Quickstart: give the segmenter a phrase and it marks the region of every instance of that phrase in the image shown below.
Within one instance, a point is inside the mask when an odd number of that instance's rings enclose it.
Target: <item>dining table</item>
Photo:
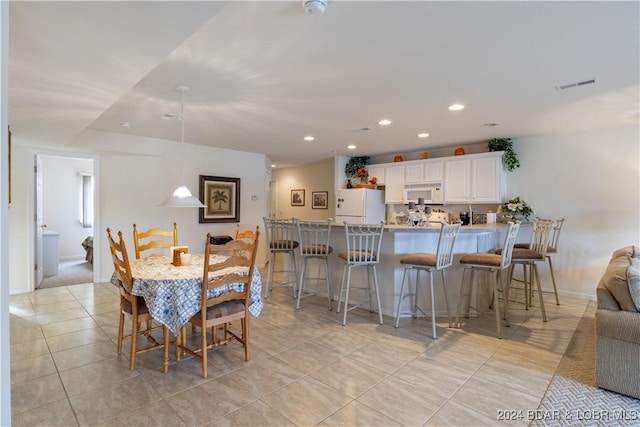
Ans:
[[[157,321],[168,328],[174,335],[178,334],[182,326],[201,310],[201,304],[204,264],[204,254],[191,254],[189,264],[177,266],[172,263],[173,258],[166,255],[154,254],[148,257],[130,261],[133,283],[132,294],[143,297],[148,308],[150,315]],[[253,317],[259,316],[263,307],[261,295],[261,278],[258,269],[254,268],[250,288],[249,311]],[[217,296],[225,292],[234,291],[244,292],[246,286],[242,283],[233,283],[224,285],[208,291],[208,298]],[[210,264],[222,262],[227,257],[220,255],[210,255]],[[248,267],[230,267],[228,273],[236,272],[248,274]],[[216,275],[227,274],[226,268],[215,273]],[[111,282],[117,285],[117,280],[113,277]],[[214,272],[210,278],[214,277]]]

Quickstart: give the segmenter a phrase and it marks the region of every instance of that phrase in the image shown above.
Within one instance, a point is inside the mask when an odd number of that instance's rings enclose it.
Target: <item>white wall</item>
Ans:
[[[334,158],[330,158],[303,166],[272,170],[272,180],[274,184],[272,191],[276,199],[276,211],[274,215],[281,218],[294,217],[307,220],[321,220],[334,217],[335,209]],[[318,191],[328,191],[328,209],[312,209],[312,193]],[[304,206],[291,206],[291,193],[292,189],[305,189],[305,201]]]
[[[180,245],[188,245],[193,252],[202,252],[206,233],[219,234],[232,234],[236,223],[215,223],[199,224],[197,208],[165,208],[157,206],[180,185],[180,144],[170,141],[133,137],[86,130],[75,142],[92,148],[99,158],[95,163],[96,195],[97,199],[94,250],[94,271],[99,281],[108,281],[113,270],[106,240],[106,226],[115,231],[122,230],[127,244],[132,247],[132,225],[135,221],[141,229],[152,227],[170,228],[174,221],[178,223]],[[197,197],[199,192],[199,175],[237,177],[241,178],[240,227],[253,228],[258,224],[262,230],[262,218],[265,214],[266,189],[264,183],[266,161],[264,155],[184,144],[185,183]],[[32,220],[34,212],[33,168],[35,148],[21,146],[14,149],[14,198],[11,206],[9,239],[12,249],[9,255],[11,293],[27,292],[33,287],[33,231]],[[257,264],[261,266],[266,262],[266,251],[263,238]]]
[[[43,156],[42,162],[43,168],[43,223],[47,225],[47,230],[59,232],[59,259],[85,258],[85,252],[81,245],[82,241],[88,236],[93,234],[93,228],[83,228],[80,219],[82,173],[93,173],[93,161],[89,159]]]
[[[514,148],[520,159],[521,167],[508,175],[508,196],[519,195],[525,197],[535,206],[537,216],[548,218],[567,218],[559,242],[559,253],[554,260],[554,269],[561,293],[587,297],[595,300],[595,289],[614,250],[621,247],[640,243],[640,137],[637,125],[595,132],[552,135],[514,139]],[[541,267],[542,285],[549,290],[551,285],[547,267]]]

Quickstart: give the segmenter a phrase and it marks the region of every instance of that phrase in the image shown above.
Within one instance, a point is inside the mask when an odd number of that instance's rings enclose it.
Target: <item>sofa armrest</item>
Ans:
[[[638,345],[640,345],[640,314],[622,310],[618,311],[603,310],[599,308],[595,315],[595,323],[596,335],[609,337],[618,340],[624,341]]]
[[[619,311],[621,310],[620,306],[615,299],[608,289],[604,286],[603,282],[600,282],[597,287],[596,291],[597,301],[597,308],[600,309],[615,311]]]

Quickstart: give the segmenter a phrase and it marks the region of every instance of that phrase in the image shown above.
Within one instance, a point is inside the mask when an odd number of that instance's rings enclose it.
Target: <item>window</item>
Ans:
[[[81,174],[81,221],[83,228],[93,228],[93,176],[86,174]]]

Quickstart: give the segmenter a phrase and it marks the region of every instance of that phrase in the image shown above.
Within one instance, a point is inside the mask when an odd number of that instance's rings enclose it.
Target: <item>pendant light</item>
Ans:
[[[166,207],[176,207],[199,208],[207,207],[197,198],[192,196],[192,194],[184,183],[184,131],[185,127],[184,120],[184,101],[185,95],[189,90],[189,88],[185,86],[180,86],[175,89],[181,92],[181,110],[178,118],[180,122],[181,126],[180,159],[181,179],[182,184],[174,191],[173,195],[169,197],[160,205]]]

